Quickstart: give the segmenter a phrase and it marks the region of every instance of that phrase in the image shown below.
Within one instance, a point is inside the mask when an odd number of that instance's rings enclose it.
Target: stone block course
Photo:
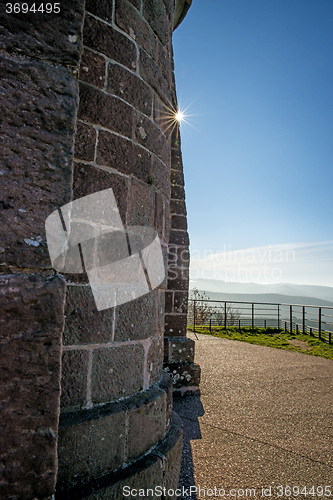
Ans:
[[[153,97],[152,92],[149,86],[135,74],[119,65],[111,62],[108,66],[107,91],[112,94],[117,95],[132,105],[138,110],[148,116],[151,116]]]
[[[61,403],[62,411],[66,410],[71,410],[84,407],[87,403],[87,388],[88,368],[89,352],[85,350],[71,350],[63,352],[62,361],[61,397]]]
[[[125,225],[127,205],[128,187],[129,182],[127,178],[121,175],[103,170],[94,166],[81,163],[74,163],[74,172],[73,189],[74,199],[82,197],[105,189],[112,188],[115,197],[122,221]],[[103,131],[99,132],[103,137]],[[109,137],[111,134],[106,133]]]
[[[113,317],[114,313],[113,309],[107,309],[102,311],[98,311],[93,296],[90,285],[67,285],[65,312],[65,327],[63,337],[63,341],[64,345],[77,345],[98,344],[112,341],[113,325],[114,322]]]
[[[187,325],[187,314],[165,314],[165,331],[167,336],[174,337],[186,337]]]
[[[189,339],[183,340],[185,339],[174,339],[169,341],[169,363],[193,363],[194,357],[195,344],[193,340]]]
[[[152,182],[155,187],[160,190],[163,195],[164,195],[168,201],[170,197],[170,188],[169,171],[168,164],[163,163],[160,159],[153,155],[152,159],[152,163],[150,175],[151,175]],[[166,155],[167,153],[167,145],[166,147]]]
[[[86,11],[102,19],[111,23],[112,19],[113,1],[107,0],[99,0],[97,3],[96,0],[86,0]]]
[[[139,67],[140,74],[143,79],[153,88],[165,105],[169,106],[170,100],[170,90],[168,84],[163,75],[161,70],[154,60],[143,50],[141,48],[140,52]]]
[[[134,226],[148,226],[153,227],[154,221],[154,210],[155,194],[153,190],[147,186],[142,183],[132,180],[131,186],[131,190],[127,224]]]
[[[188,247],[189,243],[189,239],[187,231],[184,230],[172,229],[170,231],[170,243],[174,245],[179,245]]]
[[[171,221],[171,226],[173,229],[187,231],[187,218],[184,216],[177,215],[173,215]]]
[[[156,124],[145,116],[140,113],[136,113],[135,137],[136,141],[140,144],[144,146],[149,150],[154,153],[163,161],[165,165],[169,165],[170,161],[170,146],[167,140],[164,135]]]
[[[116,310],[115,329],[114,340],[118,342],[143,339],[155,336],[156,332],[157,318],[158,313],[157,304],[157,289],[130,302],[117,306]]]
[[[0,489],[2,498],[43,498],[52,495],[55,483],[56,467],[56,439],[60,402],[61,339],[63,327],[63,313],[65,294],[65,281],[57,276],[50,279],[44,279],[38,275],[3,275],[0,279],[1,310],[0,315],[0,346],[2,354],[0,361],[0,400],[6,403],[0,407],[1,435],[1,449],[2,461],[6,466]]]
[[[126,36],[121,33],[110,26],[87,15],[85,19],[83,34],[84,45],[95,51],[105,55],[111,59],[127,67],[133,71],[136,69],[136,61],[137,57],[135,44]]]
[[[116,97],[107,94],[82,83],[80,85],[80,100],[78,113],[78,117],[82,120],[89,123],[102,126],[127,137],[131,138],[134,119],[134,111],[132,107]]]
[[[187,313],[188,303],[188,292],[183,292],[175,291],[174,294],[174,312],[185,313]]]
[[[168,282],[168,289],[171,290],[187,291],[188,289],[189,274],[188,269],[180,268],[176,268],[170,267],[169,270],[168,275],[169,273]]]
[[[156,39],[153,31],[149,25],[137,11],[127,2],[123,0],[116,0],[115,7],[115,20],[116,24],[141,46],[151,57],[155,58],[156,48]]]
[[[152,339],[151,344],[148,351],[147,362],[147,370],[149,374],[149,386],[153,385],[160,380],[162,374],[163,362],[163,340],[162,336]]]
[[[107,415],[102,418],[84,421],[75,425],[64,426],[60,426],[59,431],[59,467],[57,485],[57,491],[61,492],[79,484],[87,482],[96,476],[121,466],[125,458],[125,421],[123,413],[120,407],[117,412]]]
[[[100,55],[85,49],[82,54],[79,75],[80,80],[95,86],[99,88],[104,88],[105,83],[106,67],[106,59]]]
[[[170,213],[173,214],[182,215],[186,216],[187,214],[187,212],[185,202],[184,200],[179,200],[171,199],[170,202]]]
[[[171,184],[171,198],[177,200],[185,200],[185,191],[183,186],[179,186],[177,185]]]
[[[92,402],[95,404],[104,403],[131,395],[143,389],[144,353],[143,345],[133,344],[119,347],[104,347],[94,350],[93,354],[92,373]]]
[[[157,443],[163,439],[165,435],[166,421],[165,423],[166,413],[166,393],[158,388],[148,394],[137,395],[131,401],[126,403],[130,410],[129,412],[128,443],[127,458],[130,461],[145,453]]]
[[[168,18],[163,0],[143,0],[143,15],[147,21],[159,38],[164,45],[169,45],[171,42],[172,29],[171,20]]]

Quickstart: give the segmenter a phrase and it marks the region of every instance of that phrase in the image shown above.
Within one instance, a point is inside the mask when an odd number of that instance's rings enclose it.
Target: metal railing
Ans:
[[[212,331],[212,327],[235,327],[239,329],[246,327],[253,328],[268,328],[298,334],[298,333],[307,334],[318,338],[332,345],[333,321],[333,307],[292,304],[230,301],[222,301],[206,299],[189,299],[188,318],[188,324],[193,326],[193,331],[196,332],[196,327],[203,326],[208,326]]]

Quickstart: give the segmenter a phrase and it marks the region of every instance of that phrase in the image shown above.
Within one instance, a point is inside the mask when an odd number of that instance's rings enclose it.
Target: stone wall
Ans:
[[[166,266],[171,243],[186,249],[187,241],[177,239],[181,232],[186,239],[185,212],[177,213],[177,189],[184,209],[182,180],[178,134],[171,135],[165,116],[177,107],[172,63],[172,30],[187,10],[190,2],[167,0],[71,0],[61,3],[61,13],[44,18],[42,14],[1,14],[0,38],[5,49],[0,58],[6,100],[2,105],[3,130],[1,175],[5,192],[1,201],[3,221],[8,229],[1,240],[1,293],[4,297],[0,340],[3,354],[0,361],[1,391],[1,449],[0,496],[13,499],[50,498],[56,490],[56,498],[120,498],[122,485],[154,485],[177,486],[181,448],[181,426],[172,411],[172,389],[170,378],[162,371],[165,300],[167,309],[167,328],[179,328],[179,340],[184,344],[177,354],[173,343],[167,346],[165,362],[177,362],[179,373],[193,363],[193,347],[186,343],[184,325],[187,283],[186,265],[175,264],[185,280],[179,286],[169,279],[145,296],[112,309],[97,311],[86,274],[58,276],[51,268],[45,237],[45,219],[55,210],[72,200],[109,188],[113,190],[124,226],[140,225],[154,227],[160,236]],[[171,181],[178,174],[171,192]]]

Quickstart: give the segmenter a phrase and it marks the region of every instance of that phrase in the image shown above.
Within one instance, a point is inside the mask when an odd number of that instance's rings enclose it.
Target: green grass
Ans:
[[[200,333],[213,336],[246,342],[253,344],[260,345],[304,353],[305,354],[323,357],[329,359],[333,359],[333,345],[330,345],[317,338],[310,337],[309,335],[297,334],[299,335],[282,332],[276,329],[266,328],[254,328],[254,329],[243,327],[239,332],[239,329],[235,327],[228,327],[225,331],[224,327],[212,327],[212,332],[210,332],[209,327],[196,327],[196,333]],[[311,349],[306,349],[293,345],[287,341],[292,339],[296,339],[305,342]],[[188,330],[193,332],[193,327],[189,326]]]

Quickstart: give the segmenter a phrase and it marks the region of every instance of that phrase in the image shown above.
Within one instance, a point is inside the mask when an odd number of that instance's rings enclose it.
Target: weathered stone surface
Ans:
[[[161,389],[165,391],[166,395],[166,429],[170,429],[169,428],[171,424],[173,408],[173,392],[172,379],[170,375],[165,371],[163,371],[162,379],[160,385]]]
[[[113,320],[113,309],[108,309],[100,311],[97,310],[93,295],[89,285],[72,285],[68,284],[67,289],[65,311],[66,318],[63,339],[64,345],[96,344],[110,342],[112,338]]]
[[[81,57],[81,60],[79,76],[80,80],[91,84],[99,88],[103,88],[105,83],[106,69],[106,62],[105,58],[99,55],[88,50],[84,50]]]
[[[1,256],[2,262],[20,267],[50,268],[51,264],[45,240],[45,220],[52,211],[70,200],[71,196],[72,158],[75,113],[77,105],[77,89],[70,70],[59,66],[53,66],[39,62],[18,61],[0,56],[0,70],[2,75],[2,85],[6,98],[1,101],[2,132],[1,139],[1,165],[2,201],[1,221],[2,225],[11,229],[2,233],[2,247],[6,249]]]
[[[184,171],[171,169],[171,184],[174,185],[184,186],[184,176],[183,172]]]
[[[124,102],[116,97],[106,94],[98,90],[81,83],[80,86],[80,99],[78,115],[79,118],[85,121],[93,124],[97,124],[128,137],[131,137],[132,133],[132,126],[134,118],[134,110]]]
[[[118,347],[113,347],[96,349],[93,353],[92,378],[92,399],[93,403],[103,403],[120,398],[131,395],[138,391],[142,390],[143,386],[144,350],[142,345],[131,344]]]
[[[154,153],[163,161],[165,165],[170,165],[170,146],[167,140],[164,135],[156,124],[145,116],[140,113],[137,113],[136,120],[135,135],[136,141],[140,144],[144,146],[150,151]]]
[[[115,15],[116,24],[140,45],[150,56],[154,57],[156,50],[156,40],[154,33],[149,25],[129,4],[122,0],[116,0]]]
[[[167,491],[174,490],[178,487],[180,470],[182,451],[182,446],[183,442],[182,437],[182,423],[180,418],[177,414],[173,412],[172,417],[172,424],[166,439],[161,443],[158,449],[166,458],[165,465],[165,478],[164,485]],[[170,496],[167,500],[176,500],[178,496]]]
[[[139,62],[140,74],[143,79],[152,87],[166,105],[169,105],[170,101],[170,90],[161,70],[156,63],[144,50],[140,50],[140,58]]]
[[[97,153],[97,163],[101,165],[113,168],[125,174],[132,175],[146,183],[150,180],[151,174],[151,153],[150,153],[141,147],[137,146],[128,140],[105,131],[100,131]]]
[[[138,110],[142,112],[146,115],[150,116],[152,108],[152,92],[146,83],[136,75],[130,71],[117,64],[109,64],[108,68],[107,89],[110,93],[120,97],[130,103]]]
[[[130,302],[117,306],[116,310],[115,341],[119,342],[129,340],[135,340],[148,338],[156,336],[157,324],[157,316],[158,312],[157,305],[157,291],[151,291],[151,292]]]
[[[89,48],[101,53],[131,69],[132,70],[136,70],[136,49],[134,43],[121,33],[110,26],[87,15],[85,21],[83,35],[84,45]]]
[[[191,393],[195,392],[195,387],[199,392],[200,377],[201,373],[200,366],[195,364],[180,362],[182,363],[168,363],[168,366],[164,369],[168,371],[168,372],[172,378],[174,389],[174,393],[186,394],[186,387],[191,388]]]
[[[154,193],[151,189],[142,183],[133,180],[131,184],[131,189],[130,202],[128,214],[128,225],[149,226],[153,227],[154,219],[154,202],[155,198]]]
[[[193,340],[189,339],[175,339],[169,341],[169,363],[176,363],[180,362],[185,363],[193,363],[194,359],[195,344]]]
[[[174,312],[185,313],[187,313],[188,305],[188,292],[181,292],[175,291],[174,296]]]
[[[76,485],[88,482],[96,476],[107,472],[121,466],[125,458],[124,454],[125,446],[125,420],[121,405],[114,404],[113,411],[105,415],[97,415],[93,412],[86,412],[86,421],[82,417],[76,422],[73,414],[73,422],[70,426],[65,420],[65,426],[60,423],[58,444],[59,466],[57,482],[57,491],[62,492]]]
[[[75,138],[75,158],[88,161],[92,161],[94,160],[96,141],[96,131],[93,127],[78,121],[77,126],[77,130]]]
[[[23,55],[32,59],[38,59],[58,64],[69,65],[76,66],[80,53],[81,47],[81,43],[80,33],[82,25],[84,0],[68,0],[65,2],[61,2],[61,12],[48,14],[35,12],[12,14],[6,14],[4,6],[2,7],[0,15],[0,45],[4,51],[11,55]]]
[[[187,218],[184,216],[177,215],[173,215],[172,218],[171,222],[171,226],[173,229],[187,231]]]
[[[173,244],[172,243],[169,247],[168,257],[168,261],[170,268],[175,267],[189,267],[190,258],[189,251],[188,247],[184,247]]]
[[[170,243],[175,245],[179,245],[183,246],[188,247],[189,243],[188,231],[172,229],[170,231]]]
[[[170,177],[169,162],[165,163],[155,156],[153,156],[151,170],[150,175],[154,186],[168,199],[170,198]],[[166,152],[167,154],[167,149]]]
[[[185,202],[184,200],[173,200],[173,198],[170,202],[170,212],[173,214],[183,215],[186,216],[187,214],[187,212]]]
[[[62,362],[61,395],[61,405],[62,411],[66,410],[71,410],[83,407],[87,404],[87,388],[88,366],[88,361],[89,355],[88,351],[82,350],[63,351]]]
[[[182,336],[186,336],[187,320],[187,314],[165,314],[165,331],[166,335],[173,337]]]
[[[128,189],[128,179],[120,175],[103,170],[90,165],[88,165],[81,163],[74,163],[74,170],[73,193],[75,199],[106,189],[112,188],[115,197],[122,221],[125,225],[126,216]]]
[[[1,460],[5,467],[0,485],[1,498],[43,498],[53,494],[56,470],[56,438],[60,401],[60,388],[61,338],[63,327],[63,314],[65,290],[65,281],[58,276],[46,280],[37,275],[10,275],[0,277],[1,312],[0,317],[0,349],[2,353],[0,360],[0,392]]]
[[[86,11],[91,13],[100,18],[105,20],[109,22],[112,22],[112,14],[113,2],[109,0],[99,0],[97,3],[96,0],[86,0]]]
[[[143,13],[147,21],[152,28],[158,36],[163,44],[165,45],[169,44],[171,40],[172,28],[170,20],[168,18],[163,0],[143,0]]]
[[[128,448],[127,455],[129,460],[133,460],[144,454],[155,444],[164,438],[166,426],[166,393],[160,389],[156,389],[136,396],[130,402],[126,402],[126,406],[130,409],[129,414],[128,441]],[[136,407],[138,409],[132,409]]]
[[[183,186],[173,185],[172,183],[171,188],[171,198],[173,199],[180,200],[184,200],[185,198],[185,191]]]
[[[149,386],[153,385],[160,380],[162,374],[163,360],[163,337],[161,336],[153,339],[148,351],[147,362],[147,367],[149,374]]]
[[[165,294],[165,311],[166,313],[170,313],[174,312],[174,308],[173,304],[174,298],[174,292],[172,291],[166,291]]]
[[[166,214],[164,199],[162,195],[158,193],[155,193],[155,207],[154,222],[154,226],[156,229],[160,240],[165,241],[164,238],[165,212]]]
[[[168,280],[168,289],[171,290],[175,290],[184,291],[188,290],[188,288],[189,272],[187,268],[181,268],[169,267],[168,271],[169,275]]]

